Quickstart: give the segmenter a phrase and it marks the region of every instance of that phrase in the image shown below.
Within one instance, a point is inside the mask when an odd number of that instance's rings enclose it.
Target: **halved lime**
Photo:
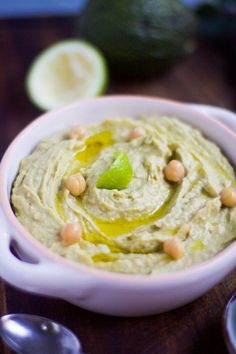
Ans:
[[[99,50],[89,43],[84,41],[83,40],[67,40],[59,42],[47,48],[35,58],[28,72],[26,79],[26,86],[28,94],[30,98],[36,106],[43,110],[50,110],[79,99],[79,98],[92,97],[102,94],[106,89],[108,81],[108,69],[105,58]]]
[[[133,170],[129,160],[126,154],[127,153],[117,151],[114,154],[115,159],[108,170],[101,174],[96,183],[97,188],[106,189],[116,189],[121,190],[127,188],[128,185],[133,175]]]

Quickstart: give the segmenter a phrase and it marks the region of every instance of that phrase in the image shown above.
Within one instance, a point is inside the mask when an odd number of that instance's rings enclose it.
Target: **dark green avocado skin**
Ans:
[[[81,16],[78,20],[76,27],[76,35],[90,41],[99,47],[104,53],[109,63],[112,72],[117,74],[122,77],[145,77],[160,73],[185,55],[193,50],[194,44],[192,40],[196,25],[195,19],[192,13],[178,0],[90,0]]]

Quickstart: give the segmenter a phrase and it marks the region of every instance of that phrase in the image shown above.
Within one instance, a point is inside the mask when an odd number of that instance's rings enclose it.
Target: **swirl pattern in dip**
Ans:
[[[71,260],[111,271],[144,274],[164,272],[183,268],[207,259],[225,247],[235,238],[236,222],[236,208],[222,206],[220,194],[225,187],[235,188],[235,171],[216,145],[202,136],[200,132],[175,118],[165,117],[143,117],[136,120],[127,118],[107,120],[87,127],[85,136],[79,139],[73,138],[69,139],[66,132],[59,133],[42,141],[36,148],[31,155],[22,161],[12,192],[12,204],[18,219],[34,237],[54,252]],[[133,176],[125,190],[97,188],[96,184],[100,175],[110,167],[116,151],[125,152],[133,168]],[[82,230],[82,235],[79,241],[69,245],[63,243],[60,236],[60,231],[64,225],[73,222],[80,223]],[[181,162],[185,170],[185,176],[181,182],[175,183],[166,180],[164,172],[165,166],[173,159]],[[86,181],[86,190],[77,198],[71,194],[66,186],[67,177],[80,172]],[[170,256],[163,246],[170,239],[179,240],[184,250],[183,255],[177,259]],[[132,140],[126,139],[135,127],[143,127],[146,133]]]

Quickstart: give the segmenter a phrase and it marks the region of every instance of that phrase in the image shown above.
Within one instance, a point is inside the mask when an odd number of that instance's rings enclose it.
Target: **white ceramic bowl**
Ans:
[[[158,115],[162,114],[176,116],[201,130],[207,136],[221,146],[223,150],[236,167],[236,136],[233,131],[210,115],[188,105],[160,99],[134,96],[110,96],[88,100],[84,100],[56,111],[47,113],[26,127],[14,140],[4,155],[0,167],[0,201],[1,205],[0,242],[0,276],[14,286],[30,292],[61,298],[84,308],[101,313],[122,316],[134,316],[160,313],[180,306],[189,302],[203,294],[217,283],[236,266],[236,241],[211,259],[183,270],[161,275],[132,275],[113,273],[100,270],[71,262],[53,253],[31,236],[17,220],[12,210],[9,202],[12,184],[17,173],[20,161],[29,154],[42,138],[76,123],[86,124],[93,122],[97,122],[109,117],[127,116],[136,117],[141,114],[146,115]],[[11,245],[14,248],[20,259],[13,254]]]

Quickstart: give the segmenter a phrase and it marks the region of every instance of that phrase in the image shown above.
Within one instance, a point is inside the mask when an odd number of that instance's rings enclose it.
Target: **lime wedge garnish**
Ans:
[[[112,189],[116,189],[121,190],[127,188],[128,185],[133,175],[133,170],[129,160],[125,152],[117,152],[114,153],[114,155],[115,159],[108,170],[101,174],[96,183],[97,188],[107,189],[111,190]]]
[[[107,87],[108,71],[107,65],[102,53],[92,45],[87,42],[79,40],[66,40],[55,44],[47,48],[40,54],[36,58],[33,62],[28,72],[26,79],[26,86],[28,94],[31,100],[42,110],[49,110],[71,102],[79,98],[92,97],[103,93]]]

